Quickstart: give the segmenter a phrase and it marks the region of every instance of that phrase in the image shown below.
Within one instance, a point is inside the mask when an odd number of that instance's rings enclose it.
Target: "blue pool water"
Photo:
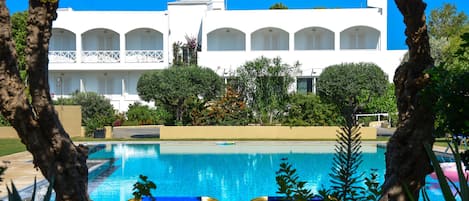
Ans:
[[[297,170],[301,180],[308,181],[308,187],[315,192],[323,187],[327,188],[330,184],[329,177],[334,151],[334,144],[323,142],[240,142],[233,145],[220,146],[213,142],[162,142],[158,144],[114,144],[102,145],[95,147],[94,153],[90,154],[89,159],[108,161],[97,170],[90,174],[89,188],[91,199],[95,201],[125,201],[132,197],[132,186],[138,179],[139,174],[145,175],[157,184],[157,189],[151,193],[157,196],[208,196],[216,198],[221,201],[248,201],[256,197],[269,195],[275,197],[277,188],[275,180],[275,173],[278,169],[282,158],[287,158]],[[360,169],[368,175],[371,169],[378,169],[380,182],[384,181],[384,149],[378,147],[374,144],[363,144],[363,162]],[[438,191],[429,189],[428,191],[433,200],[438,200]]]

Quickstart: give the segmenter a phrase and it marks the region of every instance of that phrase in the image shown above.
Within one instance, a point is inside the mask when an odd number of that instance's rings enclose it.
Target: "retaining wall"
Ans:
[[[268,139],[291,140],[307,140],[336,139],[336,134],[340,127],[299,127],[277,126],[162,126],[160,129],[160,139],[168,140],[185,139]],[[370,127],[362,127],[360,131],[362,139],[376,139],[378,129]]]
[[[81,118],[82,120],[81,111],[81,106],[69,105],[56,105],[54,106],[57,112],[59,118],[64,128],[68,133],[71,137],[76,137],[81,136],[82,131],[81,126]],[[17,132],[11,127],[0,127],[0,138],[18,138]]]

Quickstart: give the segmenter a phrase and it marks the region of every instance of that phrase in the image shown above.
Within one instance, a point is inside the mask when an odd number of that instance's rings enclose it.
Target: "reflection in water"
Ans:
[[[288,158],[297,170],[301,179],[308,181],[308,186],[316,192],[321,188],[329,186],[329,179],[327,175],[330,171],[333,152],[318,151],[318,146],[327,146],[315,144],[314,151],[308,151],[307,147],[271,145],[267,146],[260,144],[246,146],[242,145],[222,146],[202,144],[198,146],[177,145],[153,144],[138,145],[134,144],[116,144],[110,149],[102,149],[90,155],[90,159],[115,158],[114,168],[108,177],[97,177],[92,182],[102,182],[99,186],[91,191],[91,197],[93,201],[107,200],[127,200],[132,197],[132,185],[137,181],[139,173],[145,175],[157,184],[157,190],[153,193],[158,196],[208,196],[217,198],[221,201],[248,201],[255,197],[266,195],[275,195],[276,190],[275,173],[278,169],[282,158]],[[372,168],[379,169],[381,180],[384,174],[384,149],[369,148],[375,153],[364,153],[362,171],[368,171]],[[246,150],[261,150],[254,153]],[[280,153],[271,153],[277,149]]]

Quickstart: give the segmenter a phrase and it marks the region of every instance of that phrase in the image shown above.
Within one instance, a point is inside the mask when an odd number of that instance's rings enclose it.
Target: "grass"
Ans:
[[[8,155],[11,154],[19,152],[25,151],[26,149],[25,145],[21,143],[22,142],[18,139],[0,139],[0,156]]]

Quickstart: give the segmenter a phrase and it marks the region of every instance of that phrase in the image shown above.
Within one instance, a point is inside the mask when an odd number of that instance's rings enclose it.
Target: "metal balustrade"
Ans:
[[[48,58],[49,56],[49,61],[53,63],[75,63],[76,61],[76,51],[49,51]]]
[[[125,56],[125,61],[129,63],[163,63],[164,61],[163,54],[163,50],[127,50]]]
[[[116,63],[120,62],[120,51],[116,50],[118,51],[110,50],[112,51],[82,51],[82,62],[85,63]]]

